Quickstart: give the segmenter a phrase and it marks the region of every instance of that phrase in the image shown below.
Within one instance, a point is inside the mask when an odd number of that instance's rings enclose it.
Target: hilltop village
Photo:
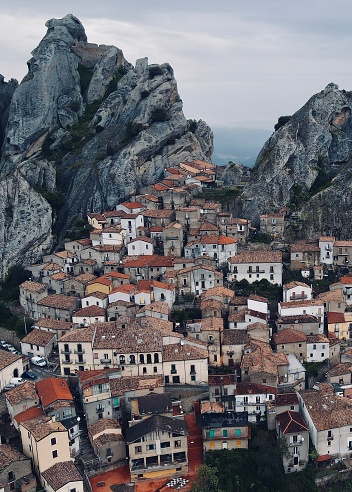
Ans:
[[[196,160],[165,169],[164,180],[149,186],[111,210],[88,214],[89,236],[66,241],[63,249],[44,255],[41,262],[27,267],[32,277],[21,284],[19,302],[24,314],[33,321],[33,328],[21,341],[21,353],[6,351],[6,341],[1,341],[0,380],[12,432],[2,431],[0,478],[5,490],[35,491],[37,486],[51,492],[102,490],[111,479],[113,484],[131,483],[129,491],[150,480],[172,488],[189,490],[206,451],[250,448],[251,426],[261,424],[288,445],[281,455],[285,474],[304,470],[311,456],[310,441],[317,468],[350,458],[352,454],[352,349],[348,346],[352,335],[352,278],[349,274],[349,263],[352,259],[352,240],[340,240],[332,236],[322,236],[311,242],[295,241],[284,250],[279,247],[285,237],[285,228],[297,218],[287,209],[260,216],[260,229],[253,228],[250,220],[234,216],[234,207],[198,196],[217,187],[217,169],[213,164]],[[278,289],[281,297],[274,300],[261,294],[261,287]],[[315,287],[321,283],[328,286],[319,293]]]

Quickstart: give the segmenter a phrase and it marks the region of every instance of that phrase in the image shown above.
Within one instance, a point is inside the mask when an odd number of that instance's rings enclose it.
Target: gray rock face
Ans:
[[[28,62],[28,73],[19,86],[12,91],[3,88],[0,79],[0,100],[7,123],[1,153],[0,174],[5,190],[14,180],[27,196],[28,212],[26,222],[36,234],[37,240],[26,234],[22,235],[21,245],[13,240],[17,226],[21,223],[21,233],[25,230],[21,221],[14,219],[18,212],[23,217],[23,200],[13,201],[8,205],[9,195],[1,190],[2,205],[0,221],[14,233],[0,238],[0,251],[3,261],[0,271],[0,277],[13,262],[27,263],[38,258],[42,251],[53,246],[53,227],[59,239],[63,237],[68,226],[87,212],[113,208],[128,195],[143,186],[157,181],[167,166],[176,164],[182,160],[198,158],[210,160],[213,148],[212,130],[202,121],[190,125],[183,115],[182,106],[172,68],[167,64],[149,66],[147,57],[137,61],[135,67],[126,61],[121,50],[115,47],[88,43],[83,26],[77,18],[69,14],[62,19],[53,19],[47,22],[48,31]],[[64,197],[64,206],[56,207],[54,213],[46,198]],[[41,219],[34,228],[32,215],[41,208]]]
[[[315,237],[324,232],[328,233],[337,228],[343,230],[344,237],[351,237],[352,231],[348,211],[350,199],[352,144],[352,122],[351,117],[352,93],[341,90],[334,84],[329,84],[324,90],[314,96],[298,111],[292,116],[290,120],[270,137],[259,154],[250,181],[243,194],[243,215],[251,218],[257,224],[259,214],[273,211],[287,205],[293,206],[302,211],[303,222],[302,229],[307,237]]]
[[[7,125],[9,108],[12,97],[14,92],[18,85],[18,80],[12,79],[8,82],[4,82],[4,78],[0,73],[0,147],[2,146],[3,142],[6,125]]]

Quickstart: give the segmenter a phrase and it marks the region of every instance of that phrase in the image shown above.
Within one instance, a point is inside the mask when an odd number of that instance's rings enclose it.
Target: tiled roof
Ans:
[[[298,412],[288,410],[276,416],[276,419],[281,430],[282,434],[298,433],[304,431],[309,431],[309,429],[301,414]]]
[[[163,314],[168,315],[170,310],[169,306],[167,302],[159,301],[157,301],[142,307],[138,312],[138,313],[142,313],[146,311],[156,312],[159,313]]]
[[[19,413],[14,417],[17,423],[18,422],[19,423],[34,419],[35,418],[44,415],[44,411],[42,407],[40,406],[41,407],[32,406],[26,410]]]
[[[153,244],[153,239],[150,238],[145,236],[139,236],[129,241],[129,244],[134,243],[139,241],[144,242],[151,244]]]
[[[286,290],[292,289],[296,287],[300,287],[309,288],[310,286],[305,283],[297,281],[293,281],[289,283],[283,285],[283,289]]]
[[[313,390],[307,390],[300,393],[306,408],[314,425],[318,431],[334,429],[345,426],[351,427],[352,417],[352,402],[347,398],[330,394],[329,395]]]
[[[309,243],[303,242],[298,242],[290,245],[290,249],[291,253],[298,252],[315,252],[320,253],[320,249],[318,245],[316,244]]]
[[[298,398],[296,393],[294,392],[290,392],[286,393],[278,393],[276,396],[275,401],[275,405],[278,406],[298,405]]]
[[[254,251],[250,252],[247,252],[239,254],[228,259],[228,261],[233,264],[261,263],[282,263],[282,253],[275,251]]]
[[[334,242],[334,247],[352,247],[352,240],[338,240]]]
[[[112,280],[102,276],[97,278],[89,282],[89,285],[99,284],[107,286],[109,286],[112,284]]]
[[[249,382],[239,382],[241,383],[236,383],[236,387],[235,394],[238,395],[261,394],[276,394],[277,392],[277,388]]]
[[[247,330],[233,329],[228,329],[223,331],[223,340],[222,345],[245,345],[250,342],[250,338],[247,332]]]
[[[5,394],[5,397],[11,406],[13,406],[19,403],[24,400],[35,400],[39,401],[38,395],[36,391],[35,383],[31,381],[26,381],[22,384],[17,386]]]
[[[86,299],[90,297],[94,297],[100,299],[100,300],[104,300],[104,299],[108,298],[108,294],[97,291],[90,293],[85,296],[84,299]]]
[[[329,291],[322,293],[317,296],[317,299],[321,300],[324,302],[338,302],[342,303],[344,302],[344,298],[343,289],[338,289]]]
[[[295,343],[302,342],[306,342],[306,335],[302,332],[289,328],[281,330],[279,332],[274,334],[274,340],[276,345],[280,344]]]
[[[201,304],[200,307],[202,311],[208,309],[213,309],[220,310],[220,314],[223,307],[223,303],[221,301],[211,298],[207,299],[201,300]]]
[[[314,334],[312,335],[306,335],[307,343],[307,344],[318,343],[324,343],[328,344],[329,342],[329,340],[325,335],[321,334]]]
[[[312,299],[310,300],[304,300],[288,302],[281,302],[280,304],[281,308],[293,308],[309,306],[322,306],[324,302],[318,299]]]
[[[140,397],[137,397],[139,414],[141,415],[154,414],[160,414],[172,411],[172,398],[170,393],[160,393],[162,394],[155,393],[151,393]]]
[[[46,285],[42,283],[31,281],[26,281],[21,284],[20,283],[20,288],[32,293],[38,293],[43,292],[47,290],[47,285]]]
[[[333,242],[335,241],[335,237],[331,236],[320,236],[319,241],[324,242]]]
[[[58,263],[50,262],[48,263],[47,263],[43,266],[42,270],[47,271],[56,271],[61,270],[62,267]]]
[[[12,446],[8,444],[2,444],[0,447],[0,472],[3,472],[9,466],[14,462],[28,460],[29,458],[27,457]]]
[[[255,330],[263,330],[267,332],[269,332],[270,329],[268,324],[259,322],[255,322],[257,323],[252,323],[247,326],[247,332],[249,332]]]
[[[119,430],[120,434],[121,432],[121,426],[118,421],[117,419],[111,418],[103,418],[92,424],[88,427],[88,432],[92,438],[98,434],[102,433],[106,430],[113,429]]]
[[[45,331],[38,328],[34,328],[31,332],[26,335],[21,341],[21,343],[24,343],[36,345],[43,347],[46,347],[50,341],[52,341],[53,337],[56,337],[54,333],[49,331]]]
[[[0,371],[7,367],[13,363],[19,361],[21,358],[21,356],[17,354],[9,353],[11,352],[6,352],[2,350],[1,352],[0,363]]]
[[[44,328],[56,330],[70,330],[73,328],[73,324],[71,322],[67,322],[58,320],[55,320],[51,318],[42,318],[35,322],[34,326],[40,328]]]
[[[94,334],[95,329],[94,326],[89,326],[85,328],[78,328],[63,335],[58,341],[63,342],[91,342]]]
[[[231,313],[228,317],[228,321],[231,322],[244,322],[245,320],[246,311],[244,309],[239,311]]]
[[[73,398],[65,378],[57,378],[49,377],[36,382],[36,386],[39,397],[40,396],[43,407],[46,407],[59,400],[65,400],[73,402]]]
[[[189,345],[184,345],[186,344],[181,345],[182,344],[175,344],[170,344],[163,347],[163,362],[169,362],[179,360],[189,360],[208,359],[208,351],[205,349],[203,349]]]
[[[232,385],[236,385],[237,381],[237,376],[234,374],[227,374],[217,375],[219,374],[213,375],[209,374],[208,378],[208,382],[209,386],[215,386]]]
[[[62,259],[65,259],[72,258],[76,257],[76,254],[70,251],[66,250],[64,250],[54,253],[54,255]]]
[[[77,298],[60,294],[51,294],[38,301],[38,305],[57,308],[60,309],[69,310],[73,308],[76,304],[77,302]]]
[[[53,465],[49,468],[42,472],[43,477],[51,488],[55,491],[60,489],[71,482],[79,482],[84,480],[75,465],[70,461],[67,462],[59,462]]]
[[[334,377],[343,375],[350,374],[352,373],[352,364],[348,362],[344,362],[346,363],[340,363],[336,365],[328,371],[328,373],[330,377]]]
[[[252,352],[244,355],[241,362],[241,369],[248,368],[250,375],[255,373],[262,372],[278,376],[278,366],[288,366],[288,359],[284,353],[273,353],[269,344],[257,340],[251,343]]]
[[[91,317],[96,316],[98,317],[105,316],[105,312],[106,312],[104,308],[98,306],[92,305],[93,306],[88,306],[81,309],[80,309],[74,313],[74,317]]]
[[[97,278],[96,276],[90,273],[85,273],[81,274],[72,278],[72,280],[76,281],[83,284],[86,284]]]
[[[56,273],[55,273],[51,275],[50,276],[52,280],[58,281],[68,279],[71,277],[66,273],[61,271]]]
[[[340,282],[344,285],[352,285],[352,276],[343,276],[340,280]]]
[[[152,267],[164,267],[173,266],[174,261],[173,257],[165,256],[161,256],[154,254],[152,255],[130,256],[125,257],[121,266],[125,268],[130,268],[147,267],[145,266]]]
[[[334,313],[333,311],[329,311],[328,314],[328,324],[337,323],[344,323],[345,321],[345,313]]]
[[[175,212],[174,210],[166,209],[162,210],[145,210],[142,212],[143,216],[147,217],[156,218],[168,218],[172,216]]]
[[[306,314],[305,315],[285,316],[281,316],[281,318],[278,318],[276,322],[278,324],[292,324],[313,323],[317,323],[319,322],[318,318],[312,315]]]
[[[268,299],[264,297],[254,294],[250,294],[249,298],[247,299],[257,301],[259,302],[268,303]]]
[[[67,429],[63,426],[61,422],[53,421],[51,417],[45,416],[40,416],[28,421],[26,421],[21,423],[22,426],[31,433],[36,441],[38,441],[55,432],[63,432],[67,433]]]
[[[125,392],[132,391],[158,388],[164,386],[163,380],[162,376],[150,375],[148,376],[130,376],[119,378],[114,378],[110,380],[110,385],[111,393],[112,397],[124,395]]]

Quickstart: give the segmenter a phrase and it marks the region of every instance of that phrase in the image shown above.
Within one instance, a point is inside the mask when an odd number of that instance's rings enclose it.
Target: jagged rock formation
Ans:
[[[190,125],[183,115],[182,106],[172,68],[167,64],[149,66],[147,58],[138,60],[135,67],[126,61],[121,50],[113,46],[100,46],[88,43],[84,28],[78,19],[69,14],[62,19],[53,19],[47,22],[47,33],[28,61],[28,73],[19,86],[12,82],[6,86],[0,77],[0,113],[2,129],[5,125],[0,164],[1,193],[0,224],[6,229],[0,238],[0,278],[12,263],[33,261],[53,244],[53,229],[62,238],[66,229],[77,217],[87,212],[111,208],[140,187],[158,180],[163,174],[165,167],[176,164],[182,160],[198,158],[209,161],[213,149],[211,129],[202,121]],[[21,244],[12,241],[17,232],[21,237]]]
[[[350,238],[352,234],[352,224],[350,218],[352,199],[351,189],[352,185],[352,123],[351,119],[352,93],[341,90],[334,84],[329,84],[323,91],[315,95],[280,128],[267,141],[258,156],[250,181],[243,194],[243,215],[251,218],[257,224],[259,214],[275,211],[281,207],[289,205],[291,209],[298,211],[301,218],[299,237],[317,237],[320,233],[334,234],[342,238]]]
[[[220,177],[221,182],[223,182],[225,186],[233,186],[239,185],[248,180],[252,171],[249,167],[245,166],[241,163],[235,163],[231,161],[227,165]]]

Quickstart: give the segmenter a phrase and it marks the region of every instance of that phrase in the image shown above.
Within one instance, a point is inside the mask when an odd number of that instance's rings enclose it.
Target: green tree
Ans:
[[[218,474],[218,469],[207,465],[201,465],[197,471],[197,475],[192,487],[192,492],[222,492],[219,486],[219,482],[217,474]]]

